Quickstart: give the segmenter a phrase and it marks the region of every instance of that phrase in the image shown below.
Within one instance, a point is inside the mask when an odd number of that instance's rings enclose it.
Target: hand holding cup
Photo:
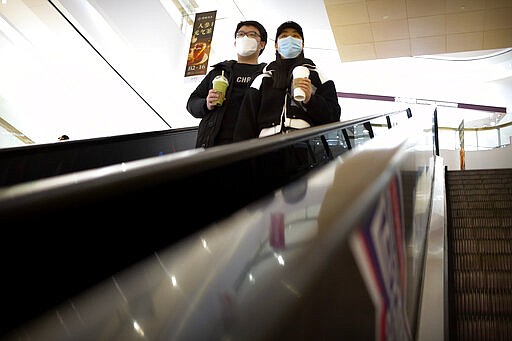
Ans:
[[[300,84],[303,84],[303,79],[308,79],[309,77],[309,69],[306,67],[302,66],[298,66],[293,69],[292,73],[293,77],[292,90],[293,96],[296,101],[304,101],[306,98],[306,93],[303,88],[300,87]]]
[[[210,89],[206,98],[206,105],[208,110],[212,110],[216,108],[217,106],[218,101],[221,95],[220,93],[213,89]]]
[[[213,90],[215,90],[218,94],[219,95],[217,100],[216,103],[217,107],[222,105],[225,98],[227,89],[229,85],[229,83],[227,79],[224,75],[224,71],[222,71],[222,74],[214,78],[213,83]]]

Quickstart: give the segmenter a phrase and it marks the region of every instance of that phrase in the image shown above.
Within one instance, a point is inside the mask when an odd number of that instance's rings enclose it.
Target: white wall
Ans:
[[[501,148],[481,151],[465,151],[465,170],[476,169],[512,168],[512,145]],[[444,165],[447,166],[448,170],[460,170],[460,150],[440,150],[440,155],[444,160]]]

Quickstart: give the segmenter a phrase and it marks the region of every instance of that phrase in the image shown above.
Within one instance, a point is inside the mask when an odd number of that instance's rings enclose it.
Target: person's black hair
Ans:
[[[300,35],[304,43],[304,36],[303,31],[300,25],[293,21],[286,21],[279,26],[276,32],[276,39],[275,37],[276,43],[279,36],[284,30],[284,29],[289,28],[295,29]]]
[[[266,30],[263,25],[258,22],[253,20],[248,20],[250,21],[243,21],[239,22],[236,28],[235,33],[235,38],[237,33],[242,26],[253,26],[257,28],[258,29],[261,40],[262,41],[266,43],[267,41],[268,35]],[[259,55],[263,53],[265,46],[264,48],[260,50]]]

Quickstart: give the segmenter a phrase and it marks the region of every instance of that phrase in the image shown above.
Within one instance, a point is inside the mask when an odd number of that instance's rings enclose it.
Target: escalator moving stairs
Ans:
[[[448,246],[449,314],[450,318],[449,327],[450,340],[509,340],[512,334],[512,169],[485,169],[481,170],[446,171],[446,182],[448,217]]]

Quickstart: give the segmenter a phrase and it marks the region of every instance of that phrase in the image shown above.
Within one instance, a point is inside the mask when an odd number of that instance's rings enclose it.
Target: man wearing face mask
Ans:
[[[240,108],[240,116],[235,127],[234,140],[239,141],[252,138],[263,137],[285,132],[339,121],[341,111],[334,82],[324,77],[312,61],[304,57],[304,35],[301,26],[292,21],[286,21],[278,27],[276,35],[276,60],[270,63],[251,85]],[[301,101],[294,99],[292,95],[292,72],[296,66],[305,66],[309,71],[309,77],[298,80],[296,85],[304,91],[305,99]]]
[[[227,60],[214,65],[212,70],[205,77],[189,97],[187,104],[187,109],[191,115],[201,119],[198,129],[196,147],[206,148],[233,142],[233,131],[238,118],[239,108],[245,93],[254,78],[261,73],[266,64],[257,62],[265,47],[267,40],[267,33],[264,27],[257,21],[242,21],[237,26],[235,32],[235,46],[237,53],[237,60]],[[223,73],[228,80],[229,85],[222,105],[216,105],[220,94],[212,89],[212,80]]]

